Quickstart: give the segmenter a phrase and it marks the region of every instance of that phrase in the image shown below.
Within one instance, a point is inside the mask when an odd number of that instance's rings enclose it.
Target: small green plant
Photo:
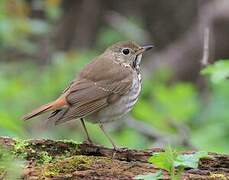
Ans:
[[[156,153],[151,157],[149,158],[149,162],[153,164],[157,167],[165,170],[169,173],[172,180],[175,180],[180,179],[181,173],[183,172],[184,168],[197,168],[198,166],[199,159],[207,156],[208,154],[205,152],[198,152],[191,154],[177,154],[179,153],[171,148],[172,147],[167,147],[165,150],[165,152]]]
[[[174,162],[174,166],[176,167],[193,168],[198,168],[198,165],[200,158],[207,157],[209,153],[201,151],[200,152],[196,152],[192,154],[178,154]]]
[[[175,169],[174,162],[177,156],[176,150],[175,152],[171,147],[167,147],[165,150],[165,152],[156,153],[151,157],[149,158],[149,162],[153,164],[157,167],[165,170],[168,171],[171,177],[171,179],[176,179],[175,177],[176,173],[175,175]]]
[[[38,158],[38,163],[47,163],[51,162],[53,158],[46,152],[44,151],[41,152],[37,155],[40,156],[36,158]]]
[[[158,171],[154,173],[150,173],[145,175],[139,175],[134,177],[134,179],[139,180],[159,180],[163,178],[163,176],[162,171]]]

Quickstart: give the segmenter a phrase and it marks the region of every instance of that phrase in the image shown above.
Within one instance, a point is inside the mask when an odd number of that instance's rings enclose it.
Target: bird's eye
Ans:
[[[131,51],[127,48],[124,48],[122,51],[122,52],[124,55],[128,55],[130,52]]]

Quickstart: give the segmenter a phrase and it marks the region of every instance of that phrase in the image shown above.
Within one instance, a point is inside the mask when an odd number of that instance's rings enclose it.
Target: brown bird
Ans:
[[[47,120],[60,124],[75,119],[80,119],[87,136],[87,141],[92,142],[90,138],[84,122],[84,118],[93,123],[98,123],[101,129],[112,144],[115,149],[117,148],[104,129],[103,124],[109,122],[121,119],[123,115],[130,111],[135,103],[136,103],[141,90],[141,81],[140,64],[143,52],[147,51],[153,47],[152,45],[146,46],[140,46],[134,42],[130,41],[126,41],[122,42],[119,42],[106,49],[104,53],[96,58],[83,69],[75,80],[72,81],[59,98],[34,110],[23,117],[24,120],[28,120],[45,112],[52,111]]]

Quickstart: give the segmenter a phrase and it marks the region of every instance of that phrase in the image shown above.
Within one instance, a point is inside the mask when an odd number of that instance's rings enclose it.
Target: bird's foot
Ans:
[[[115,157],[118,152],[122,152],[128,150],[128,148],[118,147],[113,145],[113,148],[112,159],[115,159]]]
[[[85,139],[87,140],[83,141],[83,143],[88,144],[94,144],[91,139]]]

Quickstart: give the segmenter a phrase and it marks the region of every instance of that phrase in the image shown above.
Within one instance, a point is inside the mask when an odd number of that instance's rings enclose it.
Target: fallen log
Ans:
[[[156,148],[145,150],[138,150],[123,148],[116,150],[93,144],[83,143],[76,143],[71,141],[37,140],[17,140],[6,137],[0,137],[0,145],[7,149],[9,152],[13,152],[14,156],[23,158],[25,162],[21,176],[22,179],[132,179],[138,175],[141,175],[158,172],[159,169],[163,174],[163,179],[170,179],[170,176],[167,171],[158,168],[154,165],[148,162],[149,157],[156,153],[165,151],[162,149]],[[204,179],[202,180],[211,179],[229,179],[229,155],[213,153],[208,153],[208,156],[200,159],[198,164],[198,168],[185,168],[182,172],[181,178],[184,179]],[[186,151],[181,154],[190,154],[195,153],[195,151]],[[8,174],[2,172],[2,176]],[[1,171],[0,173],[0,180],[1,178]]]

